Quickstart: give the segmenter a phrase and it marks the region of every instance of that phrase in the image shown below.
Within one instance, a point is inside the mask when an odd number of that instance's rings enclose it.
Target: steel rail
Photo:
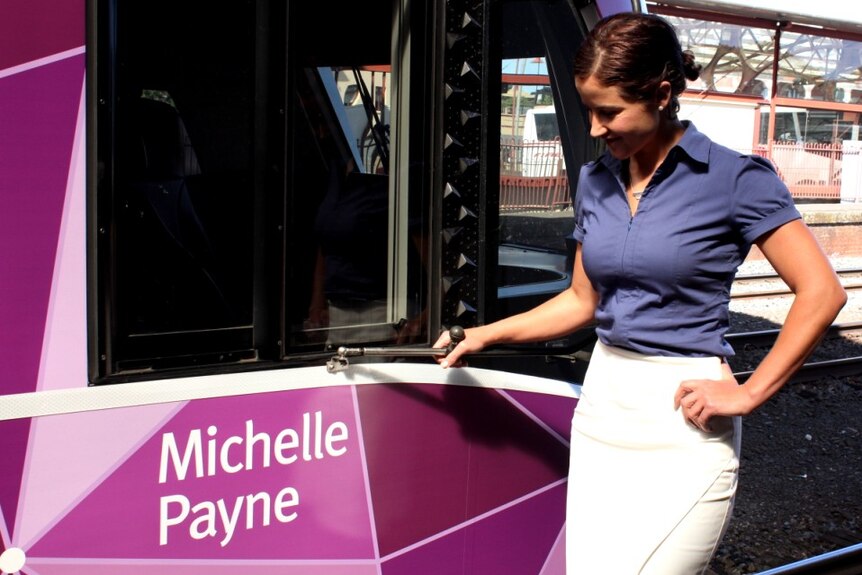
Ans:
[[[743,299],[751,299],[792,295],[792,291],[783,282],[778,286],[768,289],[759,290],[750,288],[751,291],[739,290],[740,287],[748,284],[752,284],[756,287],[757,282],[768,282],[771,280],[781,280],[780,276],[776,273],[763,273],[761,274],[750,274],[737,276],[731,289],[731,298],[736,300]],[[862,269],[855,268],[851,269],[835,270],[840,280],[849,280],[851,276],[855,276],[862,275]],[[862,289],[862,284],[846,282],[842,281],[845,290],[855,290]]]
[[[732,333],[725,336],[729,343],[741,346],[746,345],[764,346],[773,344],[781,329],[769,329],[757,331]],[[827,330],[825,337],[845,336],[862,330],[862,322],[846,322],[831,325]]]
[[[735,281],[745,282],[759,280],[780,279],[779,273],[771,272],[762,273],[740,274],[736,276]],[[847,275],[862,274],[862,268],[847,268],[835,270],[838,276]]]
[[[757,575],[859,575],[862,571],[862,542],[851,546],[799,561],[758,573]]]

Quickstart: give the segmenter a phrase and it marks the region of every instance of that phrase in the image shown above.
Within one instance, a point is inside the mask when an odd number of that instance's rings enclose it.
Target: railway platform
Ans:
[[[798,203],[797,207],[801,213],[804,220],[820,243],[826,253],[831,257],[845,257],[849,258],[862,257],[862,202],[851,203],[847,202],[840,203]],[[755,247],[748,259],[758,259],[763,257]]]

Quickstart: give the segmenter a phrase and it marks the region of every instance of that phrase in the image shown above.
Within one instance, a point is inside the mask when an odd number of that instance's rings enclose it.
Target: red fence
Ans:
[[[500,209],[508,211],[524,209],[541,210],[552,210],[563,209],[571,206],[571,197],[565,164],[563,160],[559,140],[547,142],[530,142],[522,144],[502,143],[501,148]],[[756,147],[752,152],[770,160],[796,200],[836,201],[840,200],[843,153],[842,144],[792,143],[779,142],[772,145],[771,152],[766,145]]]
[[[843,152],[841,143],[834,144],[828,143],[773,143],[771,154],[766,145],[758,146],[754,149],[754,153],[771,160],[782,179],[787,185],[795,199],[836,201],[840,199]]]
[[[571,200],[568,179],[564,171],[559,176],[551,177],[501,176],[500,187],[500,210],[529,209],[562,209],[571,205]]]
[[[571,199],[567,174],[560,141],[556,139],[550,141],[528,142],[517,144],[506,142],[501,143],[500,158],[501,173],[500,184],[500,210],[538,209],[543,210],[563,209],[571,205]]]

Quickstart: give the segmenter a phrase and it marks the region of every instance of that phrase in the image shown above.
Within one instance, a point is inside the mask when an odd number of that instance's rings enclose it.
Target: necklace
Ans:
[[[623,176],[624,184],[625,182],[626,191],[631,193],[632,197],[635,201],[639,201],[644,193],[646,188],[636,191],[634,183],[632,181],[630,173],[628,167],[628,160],[624,160]]]

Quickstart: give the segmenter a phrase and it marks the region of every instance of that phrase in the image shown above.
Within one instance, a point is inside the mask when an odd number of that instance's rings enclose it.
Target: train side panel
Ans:
[[[84,100],[85,66],[83,1],[14,3],[4,6],[0,27],[0,55],[0,186],[0,260],[5,264],[0,279],[2,338],[0,361],[4,366],[0,381],[0,393],[23,393],[37,390],[87,386],[85,267],[85,163]]]
[[[435,365],[365,364],[334,375],[319,367],[253,375],[233,374],[86,389],[53,390],[0,398],[0,435],[5,450],[0,485],[0,568],[5,572],[46,574],[150,572],[155,566],[170,573],[193,574],[240,570],[251,573],[416,575],[426,573],[564,574],[564,524],[569,422],[578,390],[561,382],[469,368],[444,371]],[[8,447],[19,447],[10,459]]]

